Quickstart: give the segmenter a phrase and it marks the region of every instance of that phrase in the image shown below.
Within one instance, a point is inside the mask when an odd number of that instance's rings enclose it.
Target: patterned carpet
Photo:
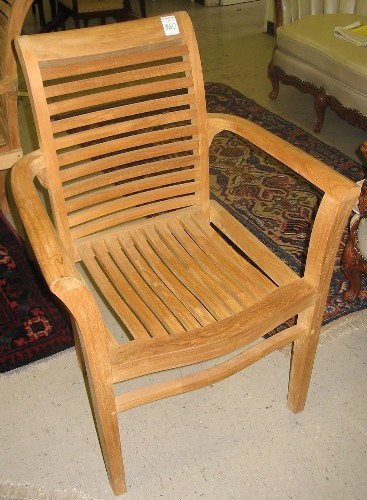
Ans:
[[[214,140],[210,151],[211,181],[212,196],[225,207],[296,271],[302,271],[304,257],[314,213],[320,198],[320,194],[274,159],[252,145],[229,133],[223,133]],[[4,372],[52,355],[73,345],[73,338],[67,314],[50,293],[38,271],[27,259],[24,244],[0,213],[0,372]],[[365,177],[363,167],[292,124],[271,113],[226,85],[209,82],[206,86],[208,112],[226,112],[248,118],[323,161],[353,180],[357,181]],[[367,286],[364,280],[361,294],[353,304],[344,303],[341,293],[347,286],[347,282],[340,269],[340,258],[346,236],[345,232],[337,257],[324,318],[324,324],[353,312],[363,309],[367,306]]]
[[[251,144],[228,132],[224,132],[215,138],[210,151],[211,179],[212,196],[225,207],[239,220],[297,272],[302,272],[312,221],[320,198],[320,193],[276,160]],[[206,88],[208,112],[225,112],[246,118],[258,124],[322,161],[354,181],[358,181],[366,176],[362,165],[353,161],[287,121],[271,113],[226,85],[215,83],[207,83]],[[324,324],[367,307],[367,289],[365,277],[360,295],[352,305],[343,301],[341,293],[348,286],[347,281],[340,269],[340,259],[347,234],[345,230],[336,261],[324,318]]]
[[[68,315],[56,299],[50,292],[39,271],[28,259],[24,243],[13,229],[0,210],[0,374],[57,353],[73,345],[73,335]]]

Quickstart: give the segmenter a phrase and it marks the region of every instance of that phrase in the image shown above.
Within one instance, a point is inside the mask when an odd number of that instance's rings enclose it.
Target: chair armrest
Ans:
[[[62,287],[71,288],[84,285],[80,274],[57,234],[35,187],[34,180],[38,176],[42,179],[42,171],[45,166],[45,158],[38,150],[23,157],[14,165],[11,175],[11,185],[17,207],[26,232],[38,263],[50,289],[57,295],[56,291],[63,282]]]
[[[208,114],[208,125],[210,141],[217,134],[222,131],[226,130],[236,134],[260,148],[275,158],[300,175],[325,193],[340,201],[346,199],[355,201],[359,194],[360,189],[355,183],[315,158],[256,124],[240,117],[218,113]]]
[[[11,184],[15,200],[28,237],[38,263],[50,289],[64,304],[74,318],[79,327],[80,335],[80,345],[83,350],[88,374],[95,371],[106,371],[110,346],[114,346],[115,342],[111,334],[105,337],[105,326],[100,311],[91,291],[85,283],[75,264],[74,260],[67,252],[55,229],[37,192],[34,182],[34,177],[39,177],[42,182],[47,181],[44,174],[45,158],[39,150],[27,155],[18,161],[12,169]]]
[[[219,132],[227,130],[245,139],[268,153],[324,192],[323,197],[317,212],[312,228],[312,232],[309,244],[304,277],[316,285],[326,282],[330,279],[341,237],[352,209],[360,193],[360,187],[356,184],[323,163],[259,126],[245,119],[232,115],[218,114],[208,114],[208,127],[210,141]]]

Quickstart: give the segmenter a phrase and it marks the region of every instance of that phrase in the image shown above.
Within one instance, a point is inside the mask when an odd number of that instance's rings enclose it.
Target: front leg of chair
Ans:
[[[51,290],[62,300],[71,313],[78,326],[78,340],[77,346],[84,361],[87,374],[87,382],[101,448],[103,455],[108,476],[115,495],[120,495],[126,491],[126,486],[115,397],[114,393],[108,341],[105,334],[106,332],[102,317],[90,291],[82,282],[62,279],[57,282]]]
[[[305,322],[309,325],[307,334],[295,341],[293,345],[291,365],[288,392],[288,406],[294,413],[298,413],[304,409],[309,387],[317,347],[321,325],[319,320],[315,325],[311,318],[320,316],[316,312],[317,304],[300,315],[298,321]]]

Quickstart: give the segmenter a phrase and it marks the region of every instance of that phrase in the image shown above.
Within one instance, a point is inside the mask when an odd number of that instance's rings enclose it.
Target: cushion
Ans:
[[[322,75],[331,77],[342,85],[352,89],[365,96],[367,95],[367,48],[358,46],[334,36],[334,30],[335,26],[344,26],[360,20],[362,24],[367,24],[367,16],[360,16],[352,14],[323,14],[307,16],[288,25],[282,26],[277,29],[277,51],[282,51],[286,56],[297,59],[300,70],[305,65],[315,69],[322,79]],[[308,79],[316,85],[324,85],[324,81],[318,82]],[[301,74],[296,74],[300,79],[305,77]],[[273,63],[277,65],[276,55]],[[280,64],[283,70],[288,71]],[[291,70],[290,74],[295,74]]]

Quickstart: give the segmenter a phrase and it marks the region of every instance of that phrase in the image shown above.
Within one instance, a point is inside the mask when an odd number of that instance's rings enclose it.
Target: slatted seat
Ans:
[[[190,212],[183,218],[167,217],[159,223],[144,224],[142,229],[127,231],[99,241],[78,245],[79,253],[88,270],[120,317],[127,325],[134,339],[168,336],[187,332],[199,327],[209,325],[243,311],[249,306],[265,297],[276,288],[274,283],[251,265],[242,259],[235,250],[225,243],[209,224],[205,225],[200,221],[200,215]],[[249,289],[251,283],[255,284]]]
[[[18,38],[17,48],[27,80],[41,147],[18,162],[11,175],[14,195],[32,247],[50,288],[68,308],[77,328],[76,346],[85,363],[100,442],[112,488],[117,495],[126,490],[118,426],[117,413],[151,401],[196,389],[223,379],[285,345],[294,343],[288,399],[291,410],[302,411],[306,397],[331,274],[342,231],[359,191],[354,184],[316,160],[254,124],[234,116],[206,113],[204,88],[198,50],[190,21],[186,13],[176,13],[173,19],[156,18]],[[211,139],[223,129],[242,136],[278,159],[325,193],[314,222],[304,274],[300,277],[218,203],[210,200],[208,156]],[[109,331],[97,303],[100,294],[113,309],[121,325],[121,344]],[[167,375],[162,382],[144,384],[142,376],[198,363],[197,371],[180,377]],[[38,178],[50,195],[52,222],[34,188],[34,177]],[[141,376],[142,386],[122,392],[113,385]],[[294,316],[297,324],[271,337],[264,335]],[[90,289],[82,275],[86,275],[97,290]],[[204,369],[201,362],[210,360],[212,364]]]

